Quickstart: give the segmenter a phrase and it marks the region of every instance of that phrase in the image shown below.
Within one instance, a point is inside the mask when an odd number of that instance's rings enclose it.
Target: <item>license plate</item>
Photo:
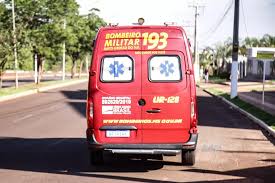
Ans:
[[[130,130],[107,130],[106,133],[106,137],[130,137]]]

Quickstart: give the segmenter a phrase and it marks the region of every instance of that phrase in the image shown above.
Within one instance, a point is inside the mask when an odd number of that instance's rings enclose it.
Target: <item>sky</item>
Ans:
[[[233,36],[234,5],[233,0],[151,0],[77,0],[80,6],[80,14],[87,14],[90,9],[97,8],[101,10],[97,14],[101,17],[108,23],[119,23],[119,25],[132,25],[139,17],[143,17],[145,20],[145,25],[163,25],[164,22],[175,22],[177,25],[185,27],[188,36],[192,42],[194,35],[194,17],[195,13],[194,8],[191,7],[194,3],[200,5],[197,30],[198,30],[198,39],[199,49],[220,43]],[[240,0],[240,8],[239,33],[240,41],[247,37],[262,37],[265,33],[275,36],[275,0]],[[229,9],[227,15],[222,19],[227,9]],[[231,3],[232,5],[230,9],[229,8]]]

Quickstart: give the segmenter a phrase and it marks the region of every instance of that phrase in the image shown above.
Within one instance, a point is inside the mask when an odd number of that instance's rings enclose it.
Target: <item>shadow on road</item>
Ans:
[[[134,159],[130,159],[127,157],[117,157],[107,156],[107,160],[106,165],[95,167],[89,165],[88,152],[85,139],[81,138],[52,138],[34,139],[14,138],[0,137],[0,169],[19,170],[25,171],[40,172],[72,175],[93,177],[110,179],[134,181],[145,182],[154,182],[154,180],[141,179],[137,178],[103,175],[98,175],[93,173],[100,172],[146,172],[150,170],[154,170],[161,169],[166,162],[160,161],[146,161]]]
[[[86,117],[86,104],[87,94],[87,90],[78,90],[74,91],[68,90],[69,91],[63,90],[60,92],[69,99],[71,100],[68,103],[72,108],[84,117]]]
[[[245,117],[240,113],[239,112],[232,109],[226,104],[225,105],[222,101],[217,98],[210,96],[198,96],[197,98],[198,102],[199,118],[199,125],[206,126],[218,127],[229,128],[250,129],[259,129],[255,124]],[[240,123],[240,118],[242,121],[242,123]]]
[[[74,91],[70,90],[62,90],[61,93],[69,99],[76,100],[86,100],[87,98],[87,90],[78,90]]]
[[[246,179],[236,180],[232,180],[232,182],[266,182],[270,182],[270,183],[274,181],[274,177],[275,166],[273,165],[269,166],[261,167],[245,168],[247,169],[240,169],[229,171],[220,171],[214,170],[196,169],[192,169],[184,170],[182,171],[189,172],[199,173],[208,174],[223,175],[234,176],[243,177]],[[230,180],[225,180],[221,182],[231,182]],[[215,181],[209,181],[211,182],[215,182]],[[216,182],[220,182],[221,181],[217,181]]]
[[[101,172],[147,172],[153,170],[157,170],[162,168],[166,165],[181,166],[181,163],[153,160],[145,160],[134,159],[130,157],[118,156],[115,157],[108,155],[106,164],[98,167],[90,166],[88,158],[88,151],[86,147],[86,140],[82,138],[54,138],[32,139],[2,137],[0,140],[0,169],[16,170],[25,171],[50,173],[67,175],[71,175],[89,177],[106,179],[145,182],[159,182],[158,178],[154,179],[150,179],[133,177],[114,175],[105,175]],[[243,169],[239,169],[231,171],[219,171],[196,168],[180,170],[186,172],[200,173],[237,176],[242,177],[240,180],[248,180],[259,179],[268,181],[269,180],[273,180],[274,176],[275,166],[268,166],[264,167],[251,168]],[[234,182],[237,180],[226,180],[223,182]],[[265,161],[275,161],[273,160],[262,160]],[[170,181],[162,181],[165,182],[172,182]]]
[[[0,140],[0,169],[5,169],[22,170],[38,172],[45,172],[60,173],[65,171],[72,172],[84,172],[88,171],[97,172],[144,172],[151,170],[159,169],[163,167],[163,162],[159,161],[144,161],[137,159],[133,159],[128,156],[112,156],[107,153],[106,166],[98,167],[89,166],[88,151],[86,144],[86,139],[82,138],[50,138],[36,139],[14,138],[1,137]]]
[[[265,97],[270,97],[274,98],[275,96],[275,91],[265,91],[265,93],[264,91]],[[252,91],[252,92],[261,96],[262,94],[262,92],[258,91]]]
[[[271,136],[264,130],[256,124],[246,117],[239,112],[233,109],[228,105],[224,103],[219,99],[215,97],[209,96],[199,96],[197,97],[198,103],[199,121],[199,125],[202,126],[218,127],[227,128],[245,129],[254,130],[261,130],[264,136],[274,145],[275,145],[275,139]],[[242,138],[241,133],[239,139],[241,140]],[[258,140],[256,139],[251,139],[251,141]],[[246,138],[242,140],[250,140]],[[264,139],[257,139],[260,140],[264,141]]]

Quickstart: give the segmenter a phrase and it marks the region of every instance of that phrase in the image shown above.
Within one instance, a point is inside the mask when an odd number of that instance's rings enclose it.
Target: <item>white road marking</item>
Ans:
[[[59,144],[67,140],[66,138],[61,138],[63,139],[58,140],[55,142],[50,144],[49,146],[54,146]]]
[[[20,118],[13,121],[13,123],[16,123],[31,117],[33,116],[33,114],[29,114],[27,115],[26,115]]]

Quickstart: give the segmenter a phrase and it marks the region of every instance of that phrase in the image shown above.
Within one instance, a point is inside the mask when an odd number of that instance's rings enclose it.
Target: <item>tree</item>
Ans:
[[[11,48],[12,42],[10,34],[8,31],[0,30],[0,88],[2,88],[2,79],[3,73],[5,69],[6,63],[8,62],[9,58],[9,52],[12,51],[12,46]]]
[[[200,56],[200,62],[203,67],[207,67],[206,66],[211,64],[213,62],[214,50],[214,49],[208,46],[209,47],[206,47],[203,51]]]
[[[227,60],[232,54],[232,38],[229,38],[221,44],[216,46],[217,54],[217,66],[218,66],[217,70],[217,74],[228,72],[229,72],[228,67]]]
[[[98,16],[94,13],[93,12],[86,16],[77,16],[73,18],[69,23],[68,21],[67,31],[68,35],[67,33],[66,46],[67,52],[70,56],[72,61],[71,76],[73,79],[74,77],[76,72],[77,62],[81,61],[80,65],[80,69],[82,69],[82,66],[84,58],[92,52],[91,44],[96,34],[96,31],[102,26],[106,25],[106,23]]]
[[[265,34],[259,41],[259,45],[263,47],[275,47],[275,37],[272,36],[268,34]]]
[[[85,56],[91,53],[90,43],[95,36],[97,28],[106,24],[102,19],[92,12],[87,16],[80,16],[78,11],[79,7],[75,0],[15,0],[16,24],[17,30],[16,30],[19,67],[21,68],[31,68],[33,64],[34,53],[37,52],[39,76],[42,73],[44,64],[53,65],[60,63],[62,55],[62,45],[64,41],[68,44],[67,51],[68,55],[73,61],[74,69],[76,66],[77,60],[81,60]],[[6,68],[13,63],[12,60],[13,54],[12,49],[13,45],[11,40],[12,25],[11,0],[0,1],[0,57],[1,75]],[[65,20],[68,24],[67,29],[62,28]]]
[[[10,58],[10,52],[12,52],[12,39],[11,30],[10,32],[8,28],[7,30],[7,9],[4,3],[2,2],[0,2],[0,88],[2,88],[2,77],[5,70],[5,67],[8,62]]]
[[[62,1],[56,0],[45,0],[45,6],[44,4],[45,9],[40,16],[45,23],[31,30],[33,39],[32,42],[36,47],[38,55],[38,63],[40,74],[43,68],[43,64],[46,59],[55,61],[59,58],[62,48],[62,44],[66,39],[67,32],[63,28],[63,24],[65,20],[70,21],[76,16],[78,16],[78,11],[79,5],[73,0],[66,0]]]

